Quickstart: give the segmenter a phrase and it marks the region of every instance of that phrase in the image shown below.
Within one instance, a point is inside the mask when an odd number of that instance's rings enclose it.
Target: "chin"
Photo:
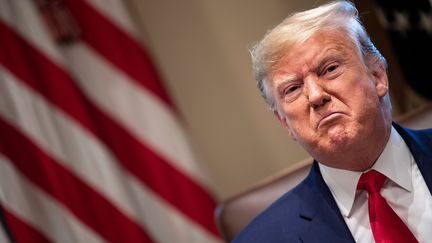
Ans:
[[[348,127],[342,124],[342,125],[333,126],[329,128],[327,132],[327,136],[329,140],[330,146],[337,150],[345,150],[346,146],[348,146],[352,145],[354,141],[355,141],[359,134],[357,129]]]

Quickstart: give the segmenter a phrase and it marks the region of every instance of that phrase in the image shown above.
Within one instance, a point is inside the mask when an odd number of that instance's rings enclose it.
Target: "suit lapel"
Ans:
[[[306,187],[300,192],[305,199],[300,208],[300,217],[310,222],[309,226],[298,236],[305,242],[322,242],[324,239],[329,242],[355,242],[343,218],[329,189],[323,179],[319,170],[319,166],[315,160],[310,173],[305,181]]]
[[[423,131],[416,131],[400,127],[400,126],[394,123],[393,125],[398,132],[402,137],[406,143],[412,154],[423,177],[432,195],[432,131],[427,132]]]
[[[348,227],[345,222],[329,189],[323,179],[316,161],[314,161],[310,173],[304,182],[306,186],[301,189],[298,193],[305,199],[300,208],[300,217],[310,222],[309,226],[305,230],[299,234],[300,239],[305,243],[312,242],[322,242],[322,241],[339,243],[340,242],[355,242]],[[403,128],[394,123],[393,125],[404,140],[412,153],[417,164],[432,195],[432,131],[427,132],[415,131]]]

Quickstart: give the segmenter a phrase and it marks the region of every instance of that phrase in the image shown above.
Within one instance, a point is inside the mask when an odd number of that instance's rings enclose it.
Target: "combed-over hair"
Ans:
[[[289,16],[273,29],[269,30],[262,40],[250,49],[253,67],[260,92],[271,110],[276,110],[274,97],[270,94],[267,84],[267,80],[282,59],[290,50],[294,45],[302,43],[318,32],[325,31],[339,31],[349,36],[357,47],[362,55],[365,63],[367,66],[369,61],[375,59],[387,68],[386,60],[376,48],[370,39],[358,16],[358,12],[353,3],[346,1],[335,1],[307,11],[295,13]]]

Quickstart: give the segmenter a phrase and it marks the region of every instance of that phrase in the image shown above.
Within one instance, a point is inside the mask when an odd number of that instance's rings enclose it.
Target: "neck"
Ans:
[[[382,125],[375,128],[373,133],[368,136],[364,136],[360,141],[345,148],[335,155],[335,153],[332,153],[327,156],[326,155],[320,156],[315,157],[319,162],[331,167],[347,170],[356,171],[363,171],[367,170],[372,167],[379,157],[383,151],[390,137],[391,129],[391,120],[387,123],[383,123]]]

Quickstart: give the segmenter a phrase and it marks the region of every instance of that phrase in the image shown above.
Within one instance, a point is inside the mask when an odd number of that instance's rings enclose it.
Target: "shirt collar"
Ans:
[[[412,156],[407,146],[404,141],[394,128],[392,126],[390,137],[383,151],[371,169],[379,171],[399,186],[410,192],[412,188],[411,172]],[[345,217],[349,217],[355,198],[357,188],[357,184],[362,172],[345,170],[329,167],[320,163],[319,164],[320,170],[324,180],[332,193],[342,213]]]

